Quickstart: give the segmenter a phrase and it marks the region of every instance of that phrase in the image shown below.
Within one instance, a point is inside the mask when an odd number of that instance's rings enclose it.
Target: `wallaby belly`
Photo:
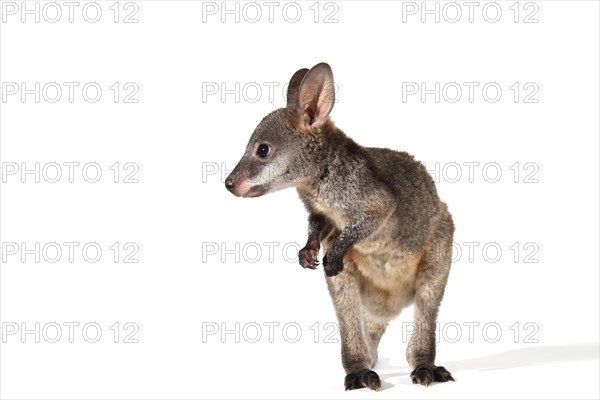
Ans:
[[[418,267],[422,254],[408,252],[398,248],[398,244],[390,244],[388,249],[385,243],[376,243],[364,242],[356,245],[348,252],[346,260],[351,267],[359,284],[361,299],[364,310],[376,317],[380,317],[385,319],[392,318],[399,314],[401,310],[412,303],[414,296]]]

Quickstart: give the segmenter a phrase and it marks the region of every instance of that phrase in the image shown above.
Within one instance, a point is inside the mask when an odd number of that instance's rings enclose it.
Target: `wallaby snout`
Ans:
[[[248,179],[237,180],[231,175],[226,179],[225,184],[226,188],[237,197],[244,197],[251,189],[251,185]]]
[[[265,193],[265,192],[260,185],[255,185],[248,175],[248,170],[244,170],[244,163],[240,162],[227,178],[225,181],[225,187],[233,194],[237,197],[257,197]]]

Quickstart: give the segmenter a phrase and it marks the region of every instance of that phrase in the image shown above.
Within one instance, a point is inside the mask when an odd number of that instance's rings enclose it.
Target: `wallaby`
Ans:
[[[446,204],[439,199],[434,182],[424,166],[407,153],[383,148],[366,148],[359,145],[337,128],[329,117],[335,101],[333,75],[329,64],[321,63],[310,69],[300,69],[291,78],[287,93],[287,107],[270,112],[257,126],[240,161],[224,183],[235,196],[254,197],[285,188],[295,186],[309,213],[307,244],[299,253],[299,261],[303,268],[317,268],[320,246],[324,251],[323,264],[329,291],[338,319],[342,344],[342,363],[346,373],[345,390],[367,387],[376,390],[382,388],[379,376],[372,370],[377,360],[379,342],[389,323],[405,307],[414,303],[415,329],[408,344],[406,356],[412,370],[411,381],[427,386],[433,382],[444,382],[455,379],[445,368],[434,364],[436,352],[435,328],[438,311],[448,278],[454,225]]]

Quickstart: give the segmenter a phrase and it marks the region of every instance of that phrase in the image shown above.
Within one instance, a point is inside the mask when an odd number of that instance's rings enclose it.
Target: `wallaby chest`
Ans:
[[[341,231],[348,223],[350,218],[348,214],[338,207],[333,206],[331,203],[321,198],[315,197],[312,202],[315,211],[323,215],[332,222],[335,227],[336,228]]]

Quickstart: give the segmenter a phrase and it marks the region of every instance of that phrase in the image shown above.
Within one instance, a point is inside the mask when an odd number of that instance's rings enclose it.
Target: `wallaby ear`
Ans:
[[[296,111],[299,101],[299,88],[302,81],[305,76],[309,71],[307,68],[302,68],[295,73],[290,80],[288,87],[287,94],[287,108],[292,111]]]
[[[319,127],[327,120],[328,116],[332,109],[335,101],[335,92],[333,76],[330,66],[326,63],[319,63],[309,70],[303,79],[299,89],[299,103],[296,111],[298,116],[305,127]]]

